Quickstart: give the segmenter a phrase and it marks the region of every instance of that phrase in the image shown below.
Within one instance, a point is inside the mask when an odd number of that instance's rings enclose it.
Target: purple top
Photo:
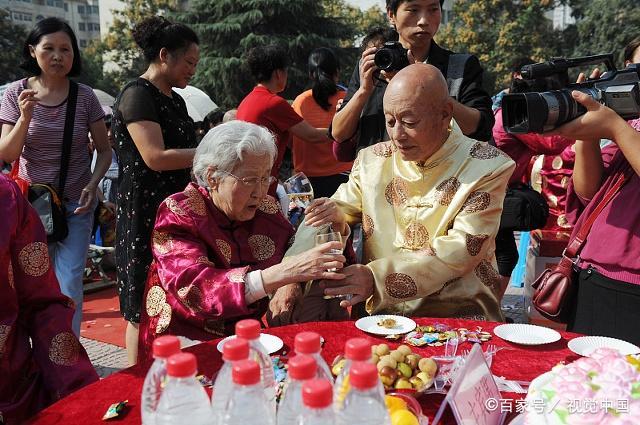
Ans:
[[[640,228],[640,178],[637,173],[632,172],[631,176],[621,189],[596,219],[580,254],[581,260],[579,264],[581,268],[592,266],[600,273],[609,278],[635,284],[640,284]],[[573,181],[568,187],[568,197],[577,198],[582,204],[586,206],[580,215],[574,229],[575,233],[614,183],[618,172],[632,168],[619,148],[609,162],[605,161],[605,181],[592,200],[586,200],[579,197],[574,190]],[[569,210],[570,206],[574,206],[578,203],[567,202],[567,214],[576,214],[573,210]],[[636,120],[630,124],[638,130],[640,126],[640,120]]]

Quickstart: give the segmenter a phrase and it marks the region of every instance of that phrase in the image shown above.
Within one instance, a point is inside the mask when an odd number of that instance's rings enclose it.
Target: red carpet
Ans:
[[[87,338],[123,347],[125,347],[125,335],[126,323],[120,314],[118,297],[115,287],[111,287],[97,292],[85,295],[83,305],[83,320],[81,326],[81,336]]]

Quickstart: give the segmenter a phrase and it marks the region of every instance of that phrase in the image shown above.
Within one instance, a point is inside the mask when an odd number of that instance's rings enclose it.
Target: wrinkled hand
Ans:
[[[335,230],[345,234],[346,217],[342,211],[332,199],[326,198],[318,198],[311,202],[311,204],[305,209],[305,222],[308,226],[317,227],[329,224],[333,224]]]
[[[559,135],[570,139],[579,140],[594,140],[602,138],[613,139],[613,129],[616,124],[624,123],[624,120],[617,115],[613,110],[601,104],[588,95],[578,91],[573,91],[572,96],[577,102],[581,104],[587,109],[586,113],[552,131],[544,134],[553,135]]]
[[[341,272],[345,275],[344,279],[332,281],[324,281],[320,282],[321,287],[324,288],[324,294],[329,296],[352,295],[351,300],[342,300],[339,306],[346,308],[367,300],[373,293],[375,282],[372,271],[365,265],[359,264],[356,264],[345,267]]]
[[[40,99],[36,97],[37,91],[29,89],[24,89],[20,94],[18,98],[18,103],[21,115],[23,117],[29,122],[32,118],[34,108],[37,104]]]
[[[342,244],[336,241],[332,241],[315,247],[310,250],[291,257],[285,258],[281,264],[284,269],[285,280],[291,282],[303,282],[322,279],[333,280],[343,279],[345,276],[341,271],[346,259],[343,255],[331,253],[332,250],[342,251]],[[338,272],[327,271],[333,269],[341,270]]]
[[[79,215],[87,212],[91,210],[93,206],[97,188],[91,185],[87,185],[82,191],[81,196],[79,200],[79,207],[75,209],[74,214]]]
[[[270,315],[281,323],[289,323],[291,315],[298,300],[302,295],[302,291],[300,285],[297,283],[292,283],[279,288],[274,294],[269,303],[269,307]]]

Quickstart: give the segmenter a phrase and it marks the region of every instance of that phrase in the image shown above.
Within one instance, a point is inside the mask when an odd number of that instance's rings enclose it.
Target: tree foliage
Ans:
[[[19,66],[22,56],[22,47],[27,34],[22,27],[13,23],[7,11],[0,9],[0,84],[4,84],[18,79],[26,74]]]
[[[543,15],[553,7],[553,1],[545,0],[457,0],[454,4],[454,19],[440,30],[435,39],[444,47],[457,52],[474,54],[478,57],[485,71],[484,85],[492,94],[507,86],[510,80],[510,67],[514,60],[520,57],[527,56],[535,60],[545,60],[552,56],[559,56],[559,33],[552,28],[552,22]]]
[[[227,108],[236,107],[241,100],[251,89],[255,83],[243,65],[244,54],[252,47],[270,44],[279,44],[285,47],[289,53],[290,62],[289,73],[289,85],[283,96],[292,98],[302,91],[308,83],[307,66],[308,53],[320,46],[334,48],[343,63],[352,62],[356,59],[351,51],[345,50],[344,46],[353,46],[357,33],[353,11],[347,7],[343,0],[331,0],[326,4],[321,0],[196,0],[189,11],[178,14],[178,19],[194,28],[200,37],[201,60],[193,84],[208,92],[219,105]]]

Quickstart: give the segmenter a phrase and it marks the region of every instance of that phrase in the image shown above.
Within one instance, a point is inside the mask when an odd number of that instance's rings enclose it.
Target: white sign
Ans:
[[[475,344],[470,353],[466,358],[465,362],[455,377],[452,385],[434,419],[433,425],[437,425],[447,405],[451,406],[455,418],[458,425],[501,425],[507,415],[499,409],[488,409],[485,402],[490,399],[500,400],[501,396],[499,389],[487,364],[479,344]]]

